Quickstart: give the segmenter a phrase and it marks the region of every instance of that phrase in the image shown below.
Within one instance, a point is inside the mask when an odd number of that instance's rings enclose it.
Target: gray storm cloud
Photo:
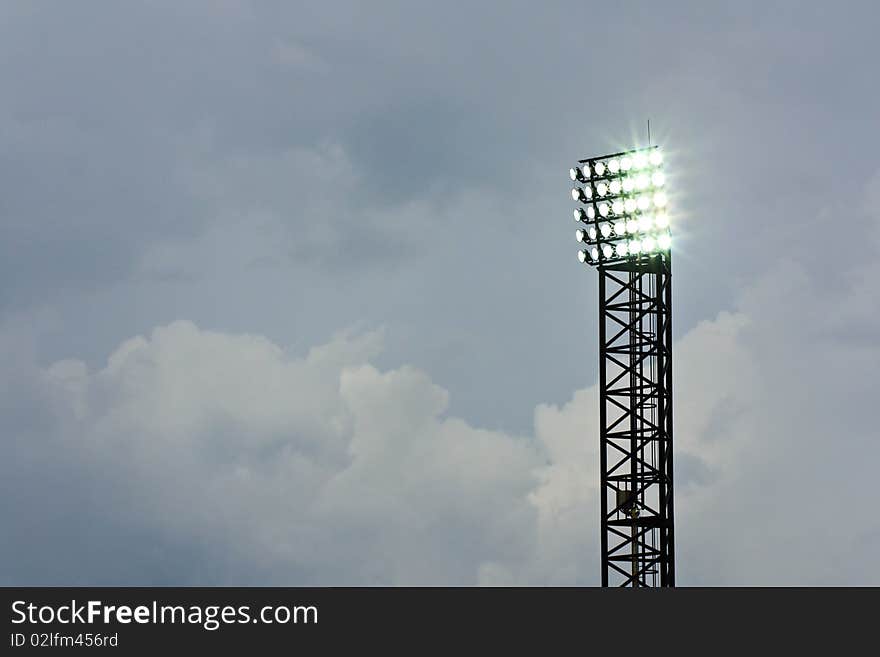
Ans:
[[[19,426],[8,426],[2,482],[6,509],[5,583],[93,583],[460,584],[541,584],[596,583],[597,394],[594,387],[576,392],[566,405],[538,405],[531,436],[479,429],[448,413],[449,394],[409,365],[384,372],[371,364],[382,348],[382,334],[342,334],[298,359],[261,336],[207,331],[181,320],[120,344],[100,370],[92,371],[82,361],[64,360],[43,369],[8,355],[7,386],[26,381],[17,403]],[[873,436],[871,426],[829,415],[819,398],[841,410],[856,408],[867,396],[857,379],[880,363],[877,345],[856,346],[832,336],[836,315],[861,302],[857,296],[838,299],[830,316],[803,327],[799,340],[825,335],[824,348],[813,357],[839,366],[840,386],[808,376],[814,365],[780,329],[786,313],[809,302],[805,272],[788,264],[744,296],[740,309],[701,323],[676,342],[678,526],[683,583],[867,583],[871,579],[858,564],[878,548],[878,524],[860,522],[859,507],[846,507],[845,498],[869,498],[871,464],[850,461],[848,450],[869,449]],[[823,472],[844,467],[850,477],[844,489],[823,488]],[[828,530],[816,537],[817,514]],[[63,544],[61,564],[50,559]]]

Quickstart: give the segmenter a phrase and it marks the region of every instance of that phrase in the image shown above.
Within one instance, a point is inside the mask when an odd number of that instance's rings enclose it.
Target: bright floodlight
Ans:
[[[585,263],[587,261],[588,257],[588,253],[586,250],[582,250],[578,252],[578,259],[581,263]]]
[[[575,187],[572,191],[572,196],[573,200],[585,203],[592,197],[592,189],[588,186],[585,188]]]
[[[662,167],[663,159],[656,148],[650,147],[588,159],[569,170],[570,176],[575,182],[571,197],[581,205],[573,211],[576,222],[576,239],[582,246],[585,262],[602,268],[612,263],[626,261],[628,267],[642,267],[648,261],[638,256],[660,253],[660,262],[665,262],[671,245],[670,218],[667,212],[666,173]]]

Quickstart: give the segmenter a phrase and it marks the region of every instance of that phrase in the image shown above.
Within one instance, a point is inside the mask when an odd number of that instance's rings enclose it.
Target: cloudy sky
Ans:
[[[879,584],[880,523],[874,483],[880,451],[875,409],[880,352],[880,96],[875,3],[736,2],[502,3],[187,1],[164,2],[7,2],[0,5],[0,475],[0,584],[594,584],[598,583],[596,274],[577,263],[567,169],[577,158],[644,144],[646,119],[666,153],[675,221],[677,567],[680,584]]]

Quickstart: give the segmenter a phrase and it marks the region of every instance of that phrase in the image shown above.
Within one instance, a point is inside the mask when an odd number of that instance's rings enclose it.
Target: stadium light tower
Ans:
[[[580,261],[596,268],[599,273],[599,323],[601,550],[602,586],[675,586],[673,500],[671,266],[671,240],[662,152],[656,146],[581,160],[569,173],[575,183],[571,196],[579,205],[574,211],[577,240],[586,247],[577,254]]]

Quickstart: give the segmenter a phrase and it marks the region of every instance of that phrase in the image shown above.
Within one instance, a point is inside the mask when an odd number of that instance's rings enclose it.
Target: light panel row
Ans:
[[[666,230],[669,226],[668,214],[661,213],[653,216],[645,214],[637,219],[630,219],[625,221],[605,222],[599,224],[577,229],[576,234],[576,239],[581,242],[594,241],[598,239],[600,235],[606,239],[611,238],[612,235],[618,237],[630,236],[639,233],[645,233],[655,230]]]
[[[618,158],[612,158],[606,162],[598,161],[591,163],[585,163],[579,167],[570,168],[570,175],[572,180],[589,180],[593,178],[600,178],[610,175],[616,175],[634,170],[638,171],[649,167],[656,167],[661,165],[663,161],[662,153],[658,149],[654,149],[649,152],[645,151],[636,153]]]
[[[667,232],[654,237],[649,236],[639,239],[618,242],[617,244],[606,244],[578,251],[578,260],[583,263],[590,262],[597,262],[604,259],[620,258],[669,251],[671,247],[671,237]]]
[[[659,170],[650,174],[645,173],[638,176],[612,180],[608,182],[599,182],[594,185],[588,183],[583,187],[576,186],[572,190],[572,199],[586,202],[594,198],[613,197],[630,194],[647,190],[651,188],[658,189],[663,187],[666,181],[665,174]]]
[[[638,211],[645,212],[652,208],[662,209],[667,206],[668,198],[665,192],[659,191],[652,194],[645,194],[635,197],[624,199],[618,199],[612,202],[601,202],[595,205],[590,204],[585,208],[578,208],[574,210],[576,220],[594,219],[597,215],[604,218],[611,216],[620,217],[633,214]]]

